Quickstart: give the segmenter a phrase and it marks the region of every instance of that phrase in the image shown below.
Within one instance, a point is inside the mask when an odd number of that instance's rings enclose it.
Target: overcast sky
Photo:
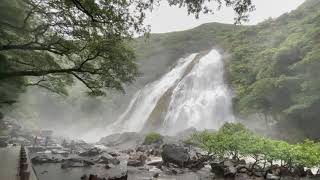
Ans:
[[[210,22],[233,23],[235,15],[231,8],[224,8],[217,12],[213,15],[202,15],[199,19],[195,19],[193,15],[187,16],[187,12],[184,8],[170,7],[166,3],[162,3],[160,7],[156,8],[152,13],[147,16],[145,23],[151,25],[151,33],[160,33],[167,32],[184,30],[192,28],[204,23]],[[250,21],[246,24],[256,24],[270,17],[277,17],[286,12],[289,12],[297,7],[305,1],[303,0],[252,0],[256,7],[256,10],[250,14]]]

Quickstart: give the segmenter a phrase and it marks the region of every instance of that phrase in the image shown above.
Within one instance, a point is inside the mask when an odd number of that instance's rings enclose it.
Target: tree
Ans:
[[[0,53],[1,63],[7,63],[7,68],[0,69],[0,81],[23,80],[21,84],[28,86],[39,86],[60,94],[67,94],[66,86],[72,84],[76,78],[89,89],[89,95],[104,95],[107,89],[123,90],[124,83],[131,83],[138,74],[137,68],[134,62],[135,56],[133,50],[128,46],[128,42],[133,39],[135,33],[142,34],[148,32],[148,26],[144,26],[143,22],[146,10],[151,10],[160,0],[155,1],[131,0],[118,1],[70,0],[2,0],[0,8],[1,13],[0,22]],[[173,6],[186,6],[189,13],[193,13],[197,18],[201,12],[207,13],[213,12],[213,8],[206,6],[209,1],[203,1],[169,0],[169,4]],[[248,12],[254,8],[250,0],[225,0],[225,5],[232,7],[237,14],[236,23],[246,19]],[[222,5],[222,1],[215,1],[218,6]]]

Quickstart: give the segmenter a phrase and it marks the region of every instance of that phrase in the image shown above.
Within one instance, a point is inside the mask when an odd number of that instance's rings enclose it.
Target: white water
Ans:
[[[166,115],[163,127],[164,132],[171,134],[178,132],[191,127],[194,127],[198,129],[217,129],[226,122],[229,122],[234,120],[231,108],[231,95],[226,84],[224,83],[223,74],[224,69],[221,55],[215,50],[213,50],[200,59],[199,63],[195,65],[190,73],[181,80],[174,90],[169,107],[169,109]]]
[[[126,110],[115,123],[107,127],[107,134],[122,132],[137,132],[142,130],[150,115],[156,106],[159,100],[168,90],[172,90],[169,106],[164,118],[162,127],[157,127],[164,133],[169,134],[173,134],[182,130],[192,127],[199,129],[218,129],[223,123],[233,121],[234,119],[231,107],[231,95],[229,90],[223,79],[223,62],[220,54],[216,50],[212,50],[197,62],[193,66],[190,72],[187,72],[188,66],[195,62],[196,54],[192,54],[186,58],[180,59],[175,67],[158,80],[147,85],[135,94]]]
[[[141,90],[137,92],[134,96],[127,109],[114,124],[106,129],[110,132],[134,132],[141,131],[144,125],[152,111],[161,97],[166,91],[177,83],[182,77],[188,65],[193,61],[197,54],[193,54],[185,58],[179,60],[175,68],[174,68],[166,74],[159,80],[147,85]]]

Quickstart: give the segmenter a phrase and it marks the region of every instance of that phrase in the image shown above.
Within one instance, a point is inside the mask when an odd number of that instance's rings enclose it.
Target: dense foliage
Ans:
[[[256,164],[272,165],[273,164],[280,161],[280,165],[288,168],[301,167],[315,167],[320,165],[320,143],[316,143],[307,139],[304,143],[294,144],[290,144],[284,141],[274,140],[256,135],[251,131],[247,129],[241,124],[226,123],[218,132],[212,133],[205,131],[199,133],[193,134],[189,141],[205,150],[215,158],[222,159],[227,157],[231,157],[239,159],[246,157],[246,158],[250,157],[254,159]]]
[[[320,73],[319,69],[320,65],[320,11],[319,13],[320,2],[315,0],[309,0],[300,7],[289,14],[284,15],[275,20],[269,20],[253,27],[248,27],[239,32],[235,35],[236,39],[232,41],[233,47],[229,48],[232,53],[231,61],[227,65],[229,73],[229,79],[236,91],[237,95],[234,101],[237,111],[244,114],[254,113],[259,112],[265,114],[271,114],[277,120],[284,120],[284,126],[291,123],[304,130],[305,134],[310,137],[320,137],[318,130],[319,125],[320,93]]]

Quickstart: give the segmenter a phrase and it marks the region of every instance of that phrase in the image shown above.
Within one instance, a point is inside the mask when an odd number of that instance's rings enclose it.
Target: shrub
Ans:
[[[300,167],[314,167],[320,165],[320,144],[309,140],[307,140],[303,143],[295,144],[290,144],[284,141],[265,138],[257,135],[240,124],[226,123],[217,133],[212,133],[205,131],[193,134],[189,140],[190,143],[199,147],[208,152],[208,154],[212,155],[216,158],[220,159],[231,156],[238,159],[242,157],[251,157],[255,159],[255,163],[268,163],[272,165],[274,161],[281,161],[281,165],[289,168]]]
[[[144,144],[148,145],[150,144],[162,142],[163,138],[159,133],[150,133],[146,135],[144,141],[143,145]]]

